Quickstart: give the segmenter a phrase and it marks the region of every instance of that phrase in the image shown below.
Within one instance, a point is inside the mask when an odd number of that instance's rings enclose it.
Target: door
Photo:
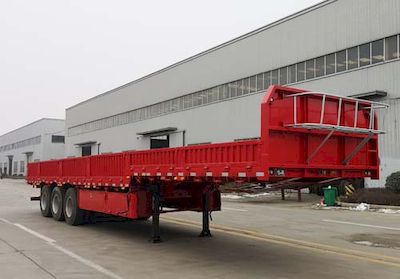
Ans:
[[[81,147],[82,149],[82,157],[87,156],[91,156],[92,154],[92,146],[90,145],[85,145]]]
[[[150,137],[150,149],[167,148],[170,146],[169,139],[169,135],[164,135],[160,136],[154,136]]]
[[[12,176],[12,172],[13,160],[13,156],[8,156],[8,161],[9,159],[8,166],[8,175],[11,176]]]

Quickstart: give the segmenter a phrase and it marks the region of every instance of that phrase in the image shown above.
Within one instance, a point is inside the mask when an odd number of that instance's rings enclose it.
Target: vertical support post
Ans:
[[[293,110],[294,118],[294,125],[298,124],[297,123],[297,96],[294,96],[293,98],[294,112]]]
[[[354,128],[358,127],[357,126],[358,118],[358,113],[359,103],[360,102],[356,101],[355,108],[354,123]]]
[[[282,200],[285,200],[285,193],[284,188],[281,188],[281,196]]]
[[[208,190],[203,193],[203,203],[202,222],[202,230],[199,236],[202,237],[210,237],[212,236],[209,228],[209,192]]]
[[[369,129],[372,130],[374,129],[374,109],[373,104],[371,104],[370,113],[370,118]]]
[[[342,109],[342,98],[339,99],[338,108],[338,113],[337,126],[340,126]]]
[[[151,240],[153,243],[157,243],[161,242],[160,231],[159,221],[160,211],[160,186],[158,185],[152,185],[152,236]]]
[[[323,124],[325,110],[326,96],[327,95],[323,95],[322,100],[322,104],[320,118],[320,124]]]
[[[302,199],[301,194],[301,188],[298,188],[297,191],[298,196],[297,194],[298,197],[298,202],[301,202]]]

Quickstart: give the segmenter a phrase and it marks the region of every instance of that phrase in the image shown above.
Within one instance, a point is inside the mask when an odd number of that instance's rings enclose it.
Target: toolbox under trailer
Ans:
[[[179,211],[195,211],[203,213],[203,223],[202,236],[210,236],[209,223],[209,212],[221,210],[221,197],[218,188],[221,184],[232,181],[262,182],[271,183],[298,182],[316,183],[323,181],[369,177],[373,179],[379,178],[379,166],[378,135],[384,132],[378,129],[375,110],[385,108],[386,104],[340,96],[319,92],[313,92],[287,87],[271,86],[263,98],[261,106],[261,139],[233,142],[129,152],[29,163],[27,181],[35,187],[41,188],[40,205],[42,214],[60,221],[65,219],[68,224],[75,225],[81,224],[89,213],[97,212],[134,219],[146,220],[152,216],[153,228],[152,239],[156,242],[160,240],[159,229],[159,213]]]

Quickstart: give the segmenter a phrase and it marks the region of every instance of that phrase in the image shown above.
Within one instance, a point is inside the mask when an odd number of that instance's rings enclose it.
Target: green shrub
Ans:
[[[386,188],[394,192],[400,193],[400,171],[399,171],[391,174],[391,175],[387,177],[385,187],[386,185]]]

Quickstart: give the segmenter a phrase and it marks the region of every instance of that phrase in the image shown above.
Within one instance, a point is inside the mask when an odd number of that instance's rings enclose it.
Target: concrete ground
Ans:
[[[336,210],[319,210],[311,208],[311,202],[297,203],[295,193],[284,202],[278,202],[279,196],[274,201],[255,202],[223,201],[223,212],[213,212],[213,238],[197,238],[200,229],[201,214],[184,212],[164,215],[161,221],[163,242],[159,244],[148,243],[152,222],[139,221],[129,222],[101,222],[74,227],[40,216],[39,203],[29,201],[29,196],[38,196],[38,190],[31,188],[21,180],[0,180],[0,278],[207,278],[396,278],[400,278],[400,214],[390,214]]]

